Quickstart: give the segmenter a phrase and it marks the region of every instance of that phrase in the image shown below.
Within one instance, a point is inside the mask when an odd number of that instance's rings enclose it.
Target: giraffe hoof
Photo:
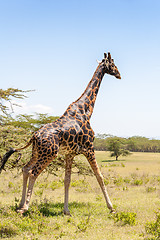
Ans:
[[[71,216],[70,211],[69,213],[69,209],[68,211],[64,210],[64,215]]]
[[[21,215],[23,215],[24,211],[25,210],[19,209],[18,209],[15,211]]]
[[[15,210],[17,211],[16,212],[21,214],[21,215],[27,211],[29,209],[19,208]]]
[[[115,214],[116,212],[116,210],[115,209],[111,209],[110,212],[111,214]]]

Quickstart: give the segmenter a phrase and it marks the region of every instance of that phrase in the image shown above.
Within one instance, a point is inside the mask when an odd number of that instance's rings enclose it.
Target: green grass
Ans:
[[[76,174],[72,174],[72,179],[69,200],[70,198],[69,208],[72,216],[64,216],[63,211],[64,190],[63,185],[64,172],[59,178],[45,173],[40,175],[36,181],[29,211],[22,216],[16,213],[15,209],[19,202],[21,196],[22,180],[22,176],[18,171],[8,172],[2,172],[0,176],[0,238],[17,240],[21,239],[25,240],[46,239],[59,239],[70,240],[74,239],[113,240],[133,240],[156,239],[156,231],[159,231],[159,223],[156,219],[156,212],[159,212],[160,204],[160,154],[156,153],[134,153],[126,157],[121,157],[116,161],[110,157],[108,152],[96,152],[96,156],[99,166],[104,177],[106,186],[113,204],[116,209],[116,214],[112,216],[106,206],[105,201],[95,177],[87,176],[80,176]],[[84,157],[81,158],[86,161]]]

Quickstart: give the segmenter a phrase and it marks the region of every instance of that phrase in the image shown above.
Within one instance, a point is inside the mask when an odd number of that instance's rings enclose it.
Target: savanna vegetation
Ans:
[[[108,134],[98,134],[95,139],[94,144],[96,150],[99,151],[108,151],[110,148],[110,142],[115,142],[119,141],[122,149],[127,150],[133,152],[160,152],[160,140],[154,139],[150,139],[145,137],[139,136],[135,136],[127,138],[113,136]]]
[[[17,169],[10,171],[3,171],[0,176],[0,238],[13,239],[80,239],[125,240],[129,239],[133,240],[156,239],[160,239],[160,200],[159,196],[160,190],[160,153],[134,153],[125,157],[120,156],[118,162],[111,158],[109,152],[101,151],[97,151],[96,155],[98,163],[104,176],[105,182],[111,199],[116,210],[116,214],[110,214],[98,184],[94,176],[87,176],[78,174],[73,171],[70,192],[70,203],[69,205],[72,216],[63,216],[63,204],[64,190],[63,186],[64,172],[62,169],[57,176],[49,174],[46,171],[39,176],[35,185],[34,191],[30,208],[23,216],[17,214],[15,210],[20,199],[22,184],[22,177],[21,172]],[[87,164],[86,159],[82,156],[78,156],[78,159]]]
[[[160,141],[141,137],[121,138],[105,134],[103,135],[97,135],[94,142],[97,160],[102,172],[108,191],[116,212],[115,214],[110,214],[98,184],[90,169],[86,159],[81,155],[76,157],[73,167],[72,179],[70,191],[70,202],[69,206],[72,216],[64,216],[63,211],[63,205],[64,191],[63,187],[64,177],[64,169],[63,158],[61,156],[48,167],[38,178],[36,182],[30,208],[23,216],[15,212],[21,196],[22,184],[22,178],[21,167],[29,160],[31,153],[31,147],[23,150],[21,160],[16,152],[5,165],[5,170],[0,175],[0,237],[6,239],[21,239],[25,240],[46,239],[66,239],[121,240],[155,240],[160,238]],[[11,147],[15,148],[23,146],[28,142],[33,132],[46,123],[56,120],[56,116],[54,117],[42,114],[26,115],[21,115],[13,117],[5,103],[9,101],[12,108],[11,98],[25,98],[24,91],[16,89],[10,89],[5,91],[0,89],[0,107],[1,111],[0,120],[0,160],[4,153]]]

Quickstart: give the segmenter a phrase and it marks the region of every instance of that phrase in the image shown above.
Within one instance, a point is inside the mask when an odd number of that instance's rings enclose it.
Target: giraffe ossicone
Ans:
[[[62,151],[64,155],[65,167],[65,174],[64,185],[65,189],[64,204],[64,214],[70,215],[68,207],[69,189],[71,178],[71,170],[74,157],[79,154],[83,154],[87,159],[95,175],[103,193],[108,207],[113,212],[113,207],[107,192],[103,179],[103,177],[97,164],[93,145],[94,137],[94,133],[90,125],[90,120],[100,85],[105,73],[112,75],[119,79],[121,78],[119,71],[115,65],[110,53],[104,53],[104,57],[101,62],[99,62],[98,66],[91,80],[83,93],[76,101],[71,104],[60,118],[54,122],[46,124],[34,133],[27,145],[22,148],[16,149],[12,149],[5,154],[1,162],[0,173],[3,168],[8,158],[15,152],[17,152],[27,147],[32,144],[32,156],[29,162],[23,167],[23,185],[22,196],[18,211],[22,213],[28,210],[34,184],[39,174],[49,165],[51,161],[57,157],[59,151]],[[28,188],[27,190],[27,183],[29,179]]]

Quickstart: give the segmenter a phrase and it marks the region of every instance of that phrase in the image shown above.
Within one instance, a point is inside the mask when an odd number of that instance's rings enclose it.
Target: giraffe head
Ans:
[[[114,61],[111,57],[111,55],[108,51],[108,57],[106,53],[104,53],[104,58],[101,63],[103,65],[105,72],[106,73],[114,76],[119,79],[121,79],[120,73],[119,73],[118,69],[114,63]]]

